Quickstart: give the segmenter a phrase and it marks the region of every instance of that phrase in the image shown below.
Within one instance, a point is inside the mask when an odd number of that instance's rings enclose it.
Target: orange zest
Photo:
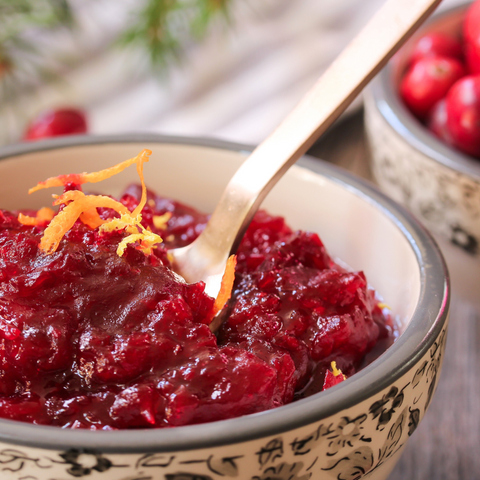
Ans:
[[[137,170],[138,168],[138,158],[142,156],[142,163],[147,162],[152,152],[145,148],[138,156],[127,160],[116,165],[98,172],[75,174],[60,175],[56,177],[51,177],[44,181],[39,183],[34,187],[29,190],[29,194],[33,193],[42,189],[58,186],[64,186],[70,182],[80,185],[87,183],[96,183],[109,178],[119,173],[131,165],[137,162]]]
[[[33,226],[37,226],[42,225],[51,221],[55,215],[55,212],[51,209],[47,207],[42,207],[37,213],[35,217],[31,217],[20,213],[18,216],[18,220],[22,225]]]
[[[136,157],[137,167],[137,172],[140,178],[142,187],[142,195],[139,203],[135,209],[131,212],[123,213],[120,219],[116,218],[102,224],[100,228],[100,232],[104,232],[124,229],[130,235],[123,239],[117,249],[117,254],[122,257],[128,244],[138,242],[139,246],[137,248],[147,255],[151,254],[154,246],[159,243],[163,242],[163,239],[158,235],[144,228],[141,222],[142,219],[141,212],[147,201],[147,192],[143,172],[143,163],[149,160],[148,156],[152,153],[148,150],[144,150]]]
[[[337,368],[336,363],[337,362],[333,361],[331,363],[332,372],[334,376],[334,377],[338,377],[340,374],[343,378],[344,381],[346,379],[346,377],[342,372],[341,370]]]
[[[142,188],[142,192],[141,199],[139,203],[132,213],[132,217],[137,217],[141,212],[146,203],[147,199],[147,192],[145,182],[144,183],[143,166],[144,162],[149,162],[149,156],[152,152],[150,150],[144,149],[135,159],[137,171],[141,182]]]
[[[234,282],[235,278],[235,269],[237,261],[236,255],[232,255],[228,258],[226,266],[225,271],[222,278],[220,290],[215,300],[214,305],[212,311],[212,320],[218,312],[221,311],[231,296]]]
[[[391,310],[391,308],[388,304],[381,302],[377,304],[378,307],[383,310],[385,308],[389,310]]]
[[[51,215],[49,225],[45,230],[39,246],[47,255],[56,251],[65,233],[70,230],[78,219],[93,229],[100,227],[100,232],[105,232],[124,229],[129,235],[118,245],[117,254],[122,256],[128,244],[138,242],[138,248],[147,255],[152,253],[153,246],[163,241],[160,236],[144,228],[141,224],[141,212],[147,200],[147,192],[143,174],[143,163],[148,162],[151,150],[144,149],[135,157],[99,172],[65,175],[50,178],[31,189],[29,193],[45,188],[64,185],[69,182],[73,182],[77,184],[94,183],[104,180],[122,171],[133,163],[137,163],[137,170],[142,186],[142,193],[140,201],[132,213],[121,203],[109,197],[100,195],[85,195],[82,191],[76,190],[67,191],[63,195],[55,196],[54,205],[66,205],[56,216]],[[98,213],[97,208],[108,208],[112,209],[121,215],[120,219],[103,220]],[[27,222],[34,222],[29,217],[21,219]]]
[[[128,244],[131,243],[139,242],[137,249],[141,251],[146,255],[152,254],[153,247],[158,243],[160,243],[163,241],[161,237],[146,229],[139,223],[140,232],[131,234],[122,240],[119,245],[117,249],[117,254],[122,257]]]
[[[110,208],[120,213],[129,213],[128,209],[121,203],[107,196],[93,195],[84,195],[82,192],[76,191],[75,199],[69,202],[53,219],[45,230],[39,246],[46,254],[53,254],[57,249],[60,242],[67,231],[71,229],[79,217],[85,212],[89,212],[93,208],[101,207]],[[64,194],[53,203],[55,204],[64,203],[61,200]],[[65,192],[68,194],[72,192]]]
[[[171,217],[172,217],[172,213],[171,212],[167,212],[162,215],[157,215],[153,216],[153,223],[155,228],[161,230],[166,230],[167,228],[167,224]]]
[[[82,213],[79,218],[82,222],[83,223],[93,229],[95,229],[102,225],[102,224],[106,222],[100,216],[97,211],[96,207],[92,207],[92,208]]]

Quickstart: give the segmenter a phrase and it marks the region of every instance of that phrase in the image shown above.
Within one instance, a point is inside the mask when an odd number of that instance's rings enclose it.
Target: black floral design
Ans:
[[[330,433],[325,436],[328,441],[328,447],[327,456],[333,456],[346,446],[353,447],[356,441],[371,442],[371,438],[362,436],[362,431],[364,428],[363,424],[367,418],[367,414],[363,414],[351,420],[347,417],[343,417],[335,428]]]
[[[273,463],[277,458],[281,458],[284,454],[283,445],[283,440],[280,438],[275,438],[269,442],[256,453],[258,457],[258,461],[261,467],[263,467],[268,463]]]
[[[427,367],[428,362],[426,359],[417,370],[412,381],[412,388],[416,388],[425,374],[426,370],[426,365]]]
[[[332,432],[331,428],[324,426],[322,423],[315,431],[310,434],[303,437],[297,438],[290,444],[292,451],[295,456],[302,456],[308,454],[313,449],[317,447],[325,438],[325,436]]]
[[[180,472],[178,473],[170,474],[166,474],[165,476],[165,480],[214,480],[210,476],[191,473],[188,473]]]
[[[367,446],[362,446],[352,451],[347,455],[339,459],[333,460],[330,463],[326,468],[322,468],[323,471],[328,471],[336,480],[358,480],[371,470],[374,464],[374,455],[372,449]]]
[[[479,249],[478,240],[474,236],[459,225],[455,225],[451,227],[451,237],[450,239],[452,243],[460,247],[467,252],[474,255],[478,253]]]
[[[391,427],[388,434],[384,444],[380,450],[379,457],[375,469],[382,465],[385,461],[391,457],[402,447],[403,443],[400,443],[403,437],[403,434],[406,421],[408,408],[406,407],[398,417]]]
[[[205,459],[191,460],[180,462],[182,464],[194,464],[205,463],[210,471],[215,474],[222,476],[229,476],[234,477],[238,476],[239,471],[238,466],[236,461],[241,458],[243,458],[243,455],[227,457],[216,457],[212,455]]]
[[[430,403],[434,393],[437,382],[438,376],[443,358],[443,354],[445,348],[446,332],[444,329],[430,350],[430,356],[431,360],[428,365],[426,373],[427,375],[429,386],[426,399],[425,406],[425,410],[427,409]]]
[[[114,466],[117,467],[126,467],[129,465],[114,465],[110,460],[99,453],[89,450],[81,450],[73,449],[60,454],[60,457],[65,461],[57,463],[65,463],[70,465],[66,472],[75,477],[81,477],[89,475],[94,471],[102,473],[108,470]]]
[[[409,408],[409,416],[408,431],[408,435],[411,436],[416,429],[420,421],[420,411],[419,409],[415,409]]]
[[[26,464],[31,463],[35,464],[36,467],[42,469],[48,469],[52,467],[52,462],[45,459],[32,457],[28,455],[22,451],[14,449],[4,449],[0,451],[0,467],[1,471],[17,472],[22,470]]]
[[[400,391],[396,386],[392,386],[388,393],[384,395],[381,399],[372,404],[368,412],[372,414],[374,419],[378,417],[377,430],[383,430],[390,421],[396,410],[398,408],[403,404],[404,396],[404,391],[407,385]]]
[[[152,476],[148,475],[144,475],[141,471],[141,473],[132,476],[130,475],[117,480],[154,480]],[[23,479],[18,479],[21,480]]]
[[[303,462],[296,462],[292,464],[282,463],[274,467],[270,467],[265,470],[261,475],[252,477],[251,480],[309,480],[313,474],[311,472],[303,474],[299,473],[303,470]]]
[[[165,468],[171,465],[176,456],[171,455],[159,454],[145,454],[138,459],[134,467],[138,469],[145,468]]]

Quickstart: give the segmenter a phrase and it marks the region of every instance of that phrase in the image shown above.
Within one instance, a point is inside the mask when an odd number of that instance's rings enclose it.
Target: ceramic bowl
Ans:
[[[419,37],[428,32],[437,31],[459,36],[464,15],[469,3],[465,3],[434,16],[404,47],[373,81],[365,96],[365,121],[372,152],[372,174],[382,190],[414,212],[431,231],[439,234],[472,255],[480,258],[480,161],[451,148],[435,137],[407,110],[398,94],[398,86],[413,44]]]
[[[321,161],[305,158],[288,172],[267,198],[264,207],[273,213],[284,215],[293,227],[318,232],[331,253],[355,269],[363,269],[370,282],[392,309],[401,333],[393,346],[359,373],[327,391],[270,411],[207,424],[156,430],[96,431],[67,430],[0,419],[0,479],[5,480],[61,480],[84,477],[89,480],[206,480],[235,478],[257,480],[358,479],[364,476],[376,480],[385,479],[425,413],[436,387],[443,358],[449,303],[448,275],[441,254],[427,232],[404,210],[374,188]],[[4,208],[37,208],[51,201],[50,193],[26,195],[27,189],[46,177],[70,172],[95,171],[136,155],[144,147],[154,152],[145,170],[148,185],[161,194],[173,197],[207,212],[212,210],[229,178],[244,159],[248,148],[220,142],[150,136],[116,137],[75,137],[4,148],[0,153],[0,205]],[[137,174],[127,170],[102,184],[102,191],[116,195]]]

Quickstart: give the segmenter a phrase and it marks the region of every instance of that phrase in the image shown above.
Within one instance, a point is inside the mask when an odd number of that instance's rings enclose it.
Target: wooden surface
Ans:
[[[450,321],[445,358],[438,388],[423,421],[407,444],[403,455],[388,480],[480,480],[480,474],[480,260],[470,257],[457,247],[437,238],[448,265],[452,283],[452,299],[450,313]],[[365,178],[371,179],[369,164],[369,152],[364,133],[362,111],[336,123],[308,153],[336,164]]]

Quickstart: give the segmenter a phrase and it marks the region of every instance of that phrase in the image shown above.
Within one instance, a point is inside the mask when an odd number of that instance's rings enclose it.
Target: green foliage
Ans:
[[[120,41],[124,45],[136,45],[147,50],[152,67],[163,67],[172,60],[178,59],[185,46],[192,42],[201,40],[215,20],[220,17],[224,20],[228,20],[228,7],[232,0],[145,0],[142,7],[134,14],[133,26],[122,35]]]
[[[35,89],[46,80],[56,78],[57,59],[49,57],[49,52],[37,47],[37,38],[41,31],[64,27],[71,28],[74,24],[73,12],[68,0],[0,0],[0,106],[0,144],[16,139],[28,114],[29,106],[16,101],[25,97],[24,93]],[[138,8],[132,14],[129,26],[120,36],[119,43],[124,46],[135,46],[147,51],[152,67],[165,67],[173,60],[178,60],[185,48],[193,42],[201,40],[217,20],[225,22],[229,19],[229,8],[233,0],[137,0]],[[104,0],[81,0],[84,1],[101,2]],[[120,2],[123,0],[107,0]]]
[[[70,27],[73,22],[71,10],[67,0],[0,0],[0,98],[1,110],[0,133],[0,144],[13,140],[23,121],[24,110],[13,107],[13,103],[17,95],[26,88],[35,86],[41,81],[52,77],[52,73],[45,67],[46,61],[45,53],[36,47],[36,34],[41,30],[59,27]]]
[[[33,28],[50,28],[62,25],[69,25],[72,21],[71,11],[66,0],[0,0],[0,25],[2,25],[0,32],[0,44],[3,48],[6,42],[16,41],[21,34]]]
[[[16,76],[16,68],[22,70],[25,65],[29,64],[27,76],[38,70],[41,54],[35,47],[35,40],[27,35],[37,29],[47,29],[62,26],[70,26],[72,22],[71,10],[66,0],[0,0],[0,55],[0,79],[7,76],[11,75]],[[12,81],[16,83],[16,79]]]

